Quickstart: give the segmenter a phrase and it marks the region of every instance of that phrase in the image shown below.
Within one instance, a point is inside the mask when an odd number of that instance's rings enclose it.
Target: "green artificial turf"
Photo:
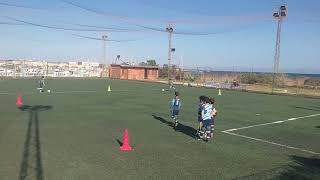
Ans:
[[[72,179],[79,180],[98,179],[250,179],[320,179],[320,164],[319,156],[266,143],[259,142],[223,133],[224,130],[246,126],[283,120],[291,118],[320,113],[320,100],[286,96],[278,96],[222,90],[222,96],[217,96],[217,90],[186,87],[177,87],[180,91],[182,102],[182,109],[180,117],[181,125],[175,132],[170,126],[169,103],[173,95],[172,91],[161,92],[163,88],[167,90],[169,85],[143,82],[107,80],[48,80],[46,88],[52,92],[39,94],[36,90],[38,84],[36,80],[1,80],[0,85],[0,179],[54,179]],[[319,139],[320,135],[320,116],[285,123],[240,130],[235,133],[287,145],[306,149],[320,153]],[[194,139],[197,118],[198,98],[201,95],[215,96],[219,113],[216,124],[216,131],[215,140],[207,143]],[[125,127],[129,130],[130,145],[135,149],[131,152],[119,152],[119,143],[122,139]],[[18,93],[22,98],[24,106],[17,108],[15,103]],[[112,92],[108,93],[105,88],[110,84]]]

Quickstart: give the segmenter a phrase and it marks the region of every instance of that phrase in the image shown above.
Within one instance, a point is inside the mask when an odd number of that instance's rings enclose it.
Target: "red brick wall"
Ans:
[[[154,80],[158,79],[158,69],[148,69],[147,72],[147,79],[150,80]]]
[[[131,68],[133,69],[128,69],[128,79],[137,80],[143,80],[145,75],[145,69],[143,68]]]
[[[118,65],[111,65],[109,68],[110,79],[111,78],[117,79],[142,80],[146,79],[150,80],[154,80],[158,79],[158,69],[154,69],[139,67],[122,67]]]
[[[121,68],[121,79],[128,79],[128,69]]]
[[[120,66],[110,66],[109,69],[109,74],[110,78],[119,79],[121,78],[121,70]]]

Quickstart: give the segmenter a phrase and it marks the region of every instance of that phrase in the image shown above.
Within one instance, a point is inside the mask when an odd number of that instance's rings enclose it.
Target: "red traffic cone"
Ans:
[[[18,95],[16,103],[17,106],[21,106],[23,104],[22,101],[21,97],[22,96]]]
[[[131,151],[132,149],[132,148],[129,144],[129,140],[128,129],[126,128],[124,132],[123,143],[121,147],[120,148],[121,151]]]

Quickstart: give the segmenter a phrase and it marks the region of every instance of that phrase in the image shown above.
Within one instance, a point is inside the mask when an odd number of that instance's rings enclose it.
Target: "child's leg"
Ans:
[[[211,135],[212,139],[214,135],[214,130],[215,130],[214,128],[214,124],[212,124],[211,127]]]
[[[206,135],[207,139],[210,139],[211,137],[211,126],[207,126],[206,131]]]
[[[174,115],[173,121],[174,119],[174,126],[176,127],[178,124],[178,117],[179,111],[178,110],[174,110],[173,117]]]
[[[202,121],[201,131],[202,137],[202,139],[206,140],[207,138],[207,128],[208,120],[204,121]]]

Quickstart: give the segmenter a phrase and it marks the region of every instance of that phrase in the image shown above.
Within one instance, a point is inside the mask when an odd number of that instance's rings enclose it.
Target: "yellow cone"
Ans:
[[[109,85],[107,89],[108,92],[111,92],[111,86]]]
[[[222,95],[221,90],[220,88],[218,91],[218,95],[221,96]]]

